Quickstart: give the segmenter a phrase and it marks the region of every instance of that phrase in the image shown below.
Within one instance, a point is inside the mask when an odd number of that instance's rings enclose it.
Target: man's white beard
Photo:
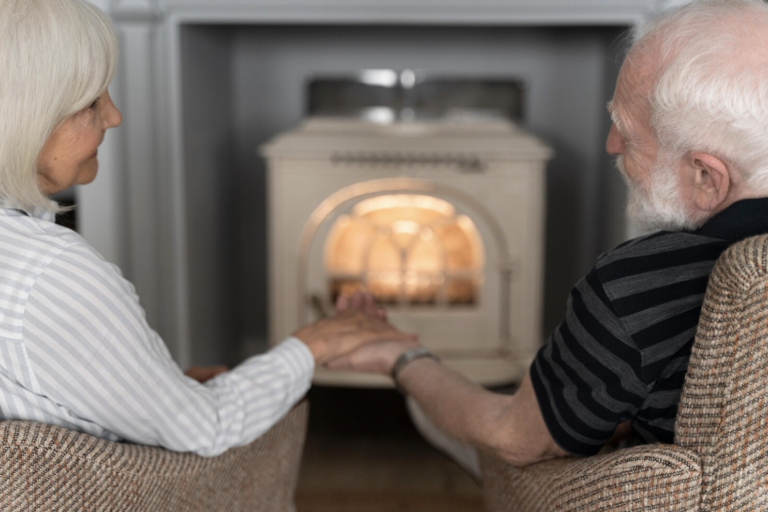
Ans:
[[[650,175],[650,185],[648,190],[629,178],[624,167],[623,156],[619,155],[616,159],[616,165],[629,188],[627,215],[631,223],[640,230],[649,232],[662,230],[671,231],[693,230],[699,227],[705,222],[706,218],[698,219],[694,218],[686,211],[680,190],[675,167],[676,159],[669,154],[659,153]]]

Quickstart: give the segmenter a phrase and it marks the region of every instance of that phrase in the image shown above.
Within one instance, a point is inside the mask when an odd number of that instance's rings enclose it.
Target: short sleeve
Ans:
[[[631,419],[641,407],[647,395],[647,388],[641,378],[642,361],[640,352],[613,309],[599,277],[598,271],[594,269],[573,288],[568,301],[565,319],[537,355],[531,368],[531,378],[541,412],[552,438],[563,450],[574,455],[586,456],[596,454],[612,436],[618,424]]]

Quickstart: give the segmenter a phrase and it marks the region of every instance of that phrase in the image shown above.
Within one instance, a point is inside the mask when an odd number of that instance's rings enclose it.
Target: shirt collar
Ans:
[[[13,204],[13,202],[5,198],[0,198],[0,214],[13,216],[17,216],[25,215],[50,222],[55,222],[56,213],[54,209],[59,207],[55,201],[50,200],[51,208],[53,211],[36,207],[32,208],[21,209]]]
[[[694,233],[709,237],[727,240],[734,243],[753,236],[768,233],[768,197],[766,198],[747,199],[736,202],[710,219]]]

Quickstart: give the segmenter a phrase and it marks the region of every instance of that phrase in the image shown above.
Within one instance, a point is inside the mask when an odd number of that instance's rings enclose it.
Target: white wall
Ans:
[[[693,0],[664,0],[663,3],[663,8],[667,9],[675,7],[684,5],[689,3]]]
[[[113,129],[108,132],[99,152],[100,169],[96,180],[88,186],[77,187],[78,213],[79,232],[108,260],[119,265],[123,263],[123,252],[120,241],[122,232],[121,227],[120,169],[120,136],[119,129]],[[90,0],[94,5],[108,12],[110,0]],[[117,79],[110,90],[114,98],[120,97],[115,88]]]

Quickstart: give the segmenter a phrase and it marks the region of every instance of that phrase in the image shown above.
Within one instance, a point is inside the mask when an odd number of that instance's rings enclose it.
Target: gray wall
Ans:
[[[183,30],[181,37],[182,53],[187,56],[182,67],[182,77],[185,88],[183,96],[184,107],[185,179],[188,224],[191,235],[188,239],[190,286],[190,311],[192,319],[191,361],[198,364],[210,364],[233,361],[232,354],[238,351],[233,311],[237,295],[234,283],[235,233],[233,209],[237,176],[235,169],[235,140],[232,114],[237,98],[233,96],[232,39],[226,32],[193,26]]]
[[[209,290],[216,294],[204,299],[225,302],[229,306],[211,312],[195,305],[193,316],[193,346],[205,345],[214,325],[225,324],[238,343],[250,339],[250,351],[264,341],[268,330],[265,165],[256,155],[256,148],[279,132],[295,127],[304,115],[304,84],[312,73],[345,73],[364,68],[414,68],[437,74],[473,76],[512,75],[527,82],[526,127],[549,142],[558,154],[547,171],[548,194],[546,250],[545,332],[549,332],[560,322],[569,288],[589,269],[598,253],[619,242],[623,235],[623,188],[602,150],[609,123],[604,104],[611,97],[618,67],[620,29],[615,27],[493,28],[452,27],[246,26],[184,28],[186,172],[205,175],[192,184],[189,209],[192,233],[199,232],[197,225],[214,232],[201,238],[191,250],[193,301],[198,301]],[[195,362],[234,361],[239,355],[231,351],[208,352],[196,348]],[[206,266],[223,260],[230,274],[217,276],[206,270]],[[212,219],[224,226],[232,218],[231,231],[217,232]],[[221,256],[209,253],[211,242],[226,248]],[[208,122],[207,130],[192,129],[190,122]],[[210,219],[196,209],[209,206]]]

